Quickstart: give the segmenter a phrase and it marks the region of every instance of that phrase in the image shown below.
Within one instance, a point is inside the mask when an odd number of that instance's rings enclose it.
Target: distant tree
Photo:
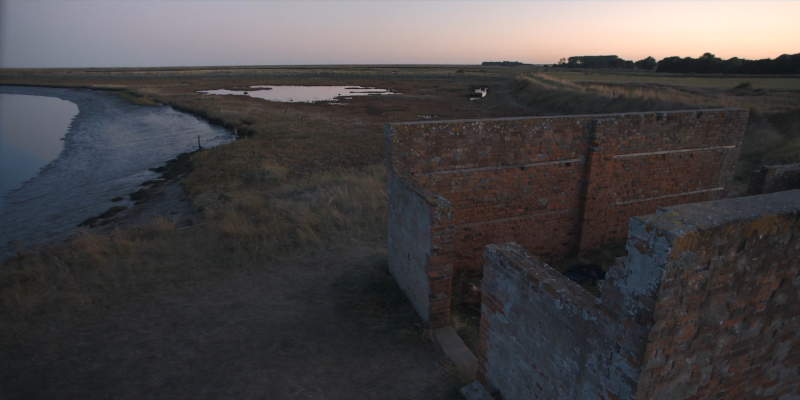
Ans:
[[[654,70],[657,64],[656,60],[652,57],[650,56],[635,62],[636,69],[650,70]]]
[[[723,60],[708,52],[697,58],[691,58],[667,57],[658,62],[656,69],[660,72],[693,73],[768,74],[800,74],[800,53],[791,55],[785,54],[773,59],[748,60],[735,57]]]
[[[720,72],[721,68],[722,60],[714,55],[713,53],[706,52],[698,59],[692,63],[692,72],[706,73],[715,72]]]
[[[685,72],[681,70],[683,62],[681,58],[676,56],[671,56],[673,57],[668,57],[663,59],[657,63],[656,71],[660,72]]]
[[[523,63],[516,61],[485,61],[480,65],[487,66],[516,66],[527,65]]]
[[[747,60],[744,60],[737,57],[734,57],[729,59],[722,62],[720,67],[722,68],[719,72],[726,73],[739,73],[742,71],[742,67]]]

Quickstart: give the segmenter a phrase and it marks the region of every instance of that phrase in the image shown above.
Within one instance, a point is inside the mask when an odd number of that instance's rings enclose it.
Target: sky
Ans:
[[[800,0],[764,1],[714,0],[710,1],[612,0],[445,0],[441,1],[329,0],[0,0],[0,67],[76,67],[329,64],[473,64],[488,60],[512,60],[530,63],[553,63],[568,56],[615,54],[634,61],[650,55],[658,59],[673,55],[696,57],[707,51],[720,57],[771,58],[784,53],[800,53]]]

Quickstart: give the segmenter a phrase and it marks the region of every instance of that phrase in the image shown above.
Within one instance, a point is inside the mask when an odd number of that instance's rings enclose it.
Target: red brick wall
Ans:
[[[590,118],[554,117],[482,121],[404,124],[392,125],[390,167],[415,184],[448,200],[452,216],[447,222],[452,238],[440,237],[440,258],[430,263],[433,269],[452,272],[452,280],[438,282],[442,290],[450,283],[449,293],[453,293],[459,301],[469,293],[468,284],[479,284],[481,254],[486,244],[514,240],[544,255],[564,255],[577,247],[577,230],[580,213],[580,193],[585,167],[583,160],[588,147]]]
[[[439,281],[442,310],[449,307],[451,296],[461,302],[473,285],[479,286],[482,250],[487,244],[514,241],[540,256],[557,257],[625,238],[627,221],[630,216],[652,213],[657,207],[691,201],[706,200],[718,195],[732,171],[747,116],[743,110],[705,111],[545,117],[393,124],[388,129],[389,166],[394,175],[446,199],[448,218],[432,229],[440,234],[434,240],[435,256],[429,266]]]
[[[800,205],[800,191],[728,200],[728,208],[697,205],[696,210],[675,208],[678,223],[670,223],[676,236],[661,281],[654,313],[655,323],[650,331],[637,395],[638,399],[763,399],[796,398],[800,393],[800,264],[800,215],[797,210]],[[742,219],[713,223],[719,216],[742,214]],[[694,228],[692,222],[714,226]],[[655,217],[652,221],[666,221],[669,217]],[[781,206],[774,199],[783,199]]]
[[[564,116],[560,117],[509,118],[501,119],[403,123],[390,125],[390,162],[393,170],[406,176],[416,176],[421,174],[503,166],[516,166],[552,160],[574,159],[583,156],[587,148],[588,126],[592,119],[586,116]]]
[[[747,113],[743,111],[707,111],[688,113],[653,113],[635,114],[620,118],[598,118],[594,130],[594,143],[590,158],[587,193],[580,248],[591,249],[608,242],[625,238],[628,220],[631,216],[650,214],[660,207],[720,198],[733,172],[739,153],[739,146],[747,121]]]

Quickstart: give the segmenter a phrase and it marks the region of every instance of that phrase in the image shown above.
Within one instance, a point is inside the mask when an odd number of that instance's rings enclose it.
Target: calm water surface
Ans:
[[[50,97],[0,93],[0,209],[3,205],[5,194],[18,187],[37,174],[39,170],[57,157],[63,148],[63,139],[73,118],[79,113],[77,105],[68,101]],[[44,114],[48,118],[41,118]]]
[[[371,88],[356,86],[307,86],[285,85],[256,85],[249,87],[253,90],[231,90],[223,89],[200,91],[200,93],[215,95],[244,95],[269,101],[284,102],[336,102],[341,99],[345,99],[357,96],[384,95],[398,94],[385,89]]]
[[[130,205],[127,195],[139,189],[140,183],[158,176],[149,169],[162,165],[179,154],[196,150],[198,138],[205,148],[232,141],[234,137],[226,130],[166,106],[150,107],[134,105],[110,93],[93,90],[0,86],[0,118],[2,129],[2,168],[3,184],[0,195],[4,200],[0,207],[0,261],[16,249],[65,238],[83,221],[116,205]],[[117,196],[127,199],[120,202],[110,201]]]

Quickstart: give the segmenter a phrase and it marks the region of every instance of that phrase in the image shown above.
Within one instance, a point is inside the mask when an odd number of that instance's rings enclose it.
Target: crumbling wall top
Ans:
[[[800,211],[800,189],[769,194],[729,199],[722,201],[714,201],[686,204],[659,209],[654,215],[633,217],[649,227],[657,229],[672,237],[678,237],[690,232],[694,232],[704,230],[734,222],[739,222],[759,218],[770,215],[779,215]]]

